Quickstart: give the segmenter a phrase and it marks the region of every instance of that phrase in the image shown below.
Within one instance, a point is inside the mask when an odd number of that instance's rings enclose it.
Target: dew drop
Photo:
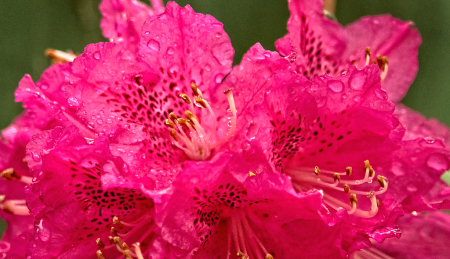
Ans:
[[[160,49],[160,43],[157,41],[152,39],[148,41],[147,46],[148,47],[152,50],[155,51],[159,51]]]
[[[351,76],[349,80],[349,84],[351,89],[356,90],[362,90],[364,86],[366,80],[365,73],[362,71],[355,71]]]
[[[344,88],[344,84],[340,81],[334,80],[329,80],[327,84],[330,89],[334,92],[337,93],[342,92],[343,88]]]
[[[252,124],[251,122],[247,129],[246,136],[248,140],[253,140],[255,137],[258,131],[259,127],[257,123],[252,122]]]
[[[246,141],[242,143],[242,146],[241,146],[244,151],[245,151],[249,150],[251,145],[250,144],[248,141]]]
[[[384,90],[380,89],[376,89],[378,90],[375,90],[375,93],[378,98],[383,100],[387,100],[388,98],[387,94]]]
[[[325,97],[321,97],[317,99],[317,107],[319,107],[319,108],[324,106],[326,104],[327,100],[327,98]]]
[[[33,161],[38,162],[40,161],[40,155],[34,152],[31,152],[32,157]]]
[[[216,38],[221,38],[222,37],[222,33],[221,32],[217,32],[215,35]]]
[[[106,122],[107,124],[111,124],[112,122],[112,120],[111,119],[107,119]]]
[[[67,103],[71,106],[75,106],[78,107],[80,104],[78,99],[72,96],[70,97],[69,97],[67,101],[69,102]]]
[[[405,169],[403,163],[399,162],[394,162],[391,169],[394,175],[399,176],[401,176],[405,175]]]
[[[232,126],[232,122],[230,121],[228,121],[227,126],[231,128]]]
[[[218,74],[217,76],[216,74],[215,81],[217,84],[221,83],[223,79],[223,75],[222,74]]]
[[[97,123],[100,125],[103,124],[103,120],[99,119],[98,121],[97,119]]]
[[[41,84],[41,89],[45,90],[48,89],[48,85],[44,84],[42,86]]]
[[[94,59],[99,60],[101,56],[99,52],[98,51],[93,54]]]
[[[427,159],[426,163],[429,167],[439,171],[444,171],[449,169],[449,161],[447,157],[445,155],[437,153],[433,153],[435,154],[431,154]]]
[[[171,55],[174,54],[174,49],[171,47],[170,46],[167,50],[167,54]]]
[[[416,186],[411,184],[412,185],[409,185],[405,188],[410,192],[416,192],[417,191],[417,187]]]
[[[210,70],[211,72],[211,67],[208,63],[206,66],[205,64],[205,70],[209,72]]]

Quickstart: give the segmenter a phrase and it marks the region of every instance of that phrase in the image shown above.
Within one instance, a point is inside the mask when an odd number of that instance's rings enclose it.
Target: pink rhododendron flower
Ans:
[[[104,0],[101,4],[103,34],[112,42],[90,44],[80,56],[51,50],[48,55],[66,63],[52,65],[35,84],[28,75],[23,78],[16,93],[16,100],[23,102],[26,112],[2,133],[1,187],[0,207],[10,226],[0,245],[10,258],[146,258],[373,258],[406,253],[401,246],[416,241],[417,231],[430,230],[423,247],[427,251],[430,237],[440,230],[429,222],[437,218],[447,221],[449,217],[434,211],[426,217],[424,212],[450,208],[449,187],[440,180],[442,173],[449,169],[448,128],[395,103],[405,94],[417,71],[417,50],[421,37],[411,25],[388,16],[365,18],[345,28],[323,16],[321,1],[289,1],[291,17],[288,23],[289,34],[275,43],[279,52],[266,51],[257,43],[245,54],[240,64],[232,69],[233,48],[222,24],[211,16],[195,13],[190,6],[182,7],[171,1],[164,8],[161,1],[155,0],[148,6],[136,0]],[[440,257],[443,252],[438,249],[430,253]],[[395,247],[385,246],[383,242],[393,242]]]
[[[417,30],[413,28],[411,22],[403,22],[388,15],[366,17],[344,28],[334,21],[326,17],[323,13],[323,1],[319,0],[310,1],[298,0],[289,0],[289,9],[291,13],[287,28],[288,34],[276,42],[276,47],[279,52],[291,60],[293,70],[309,78],[322,74],[337,75],[348,69],[351,64],[361,68],[373,62],[379,64],[382,71],[381,77],[383,78],[382,86],[387,92],[389,97],[393,102],[397,102],[404,96],[415,77],[418,69],[418,63],[417,56],[421,38]],[[355,81],[352,86],[357,89],[363,84]]]
[[[339,243],[339,224],[331,227],[324,223],[317,212],[321,207],[322,195],[318,192],[296,193],[287,177],[273,172],[261,151],[251,149],[240,154],[224,154],[216,156],[212,161],[198,164],[194,162],[187,163],[184,169],[179,175],[173,186],[173,194],[165,197],[167,204],[161,206],[162,211],[156,215],[157,224],[162,228],[161,233],[165,239],[182,250],[189,251],[194,248],[195,258],[295,258],[299,256],[307,258],[341,258]],[[328,249],[319,249],[325,245]],[[190,258],[187,254],[184,258]]]

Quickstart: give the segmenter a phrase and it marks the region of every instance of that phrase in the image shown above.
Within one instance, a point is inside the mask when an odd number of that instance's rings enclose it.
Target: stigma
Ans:
[[[346,167],[345,171],[341,172],[337,172],[326,170],[322,170],[317,166],[313,169],[304,168],[298,169],[287,169],[285,173],[291,177],[294,187],[298,191],[308,191],[312,189],[322,189],[323,191],[324,203],[329,207],[337,211],[341,208],[346,209],[348,214],[364,218],[370,218],[375,216],[378,212],[379,202],[376,197],[386,192],[388,188],[388,180],[379,174],[376,178],[380,186],[379,190],[362,191],[359,187],[365,184],[371,184],[376,175],[375,171],[367,159],[364,163],[364,178],[357,180],[345,180],[344,178],[348,177],[352,174],[353,170],[351,167]],[[358,207],[358,197],[364,196],[370,201],[370,207],[368,210],[364,210]],[[349,203],[345,202],[334,196],[335,192],[331,191],[337,191],[348,195]]]
[[[224,93],[227,97],[230,109],[229,110],[232,114],[231,119],[228,123],[229,128],[230,128],[224,137],[214,142],[217,127],[216,123],[217,119],[212,108],[208,101],[204,99],[202,93],[195,84],[191,84],[192,94],[193,99],[184,93],[180,94],[179,96],[190,108],[184,112],[184,117],[179,117],[173,113],[169,113],[169,119],[165,120],[165,124],[169,129],[170,136],[173,140],[173,145],[185,152],[185,153],[190,159],[199,161],[208,159],[215,148],[224,144],[233,136],[236,129],[237,113],[233,96],[231,89],[225,91]],[[211,119],[212,125],[207,129],[204,124],[205,109],[207,110]],[[195,112],[194,105],[201,109],[201,115],[199,119]]]

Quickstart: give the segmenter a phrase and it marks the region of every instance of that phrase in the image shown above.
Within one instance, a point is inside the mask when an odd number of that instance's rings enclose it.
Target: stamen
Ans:
[[[320,170],[318,166],[315,166],[314,171],[314,173],[318,176],[320,174]]]
[[[342,173],[325,170],[320,170],[318,166],[314,166],[314,176],[311,172],[311,169],[306,168],[294,169],[287,168],[284,172],[291,177],[294,188],[298,191],[307,191],[318,187],[324,190],[330,189],[346,193],[350,193],[350,186],[357,186],[372,182],[375,175],[375,171],[367,159],[364,163],[364,168],[365,174],[363,179],[359,180],[344,180],[341,178],[352,174],[352,167],[346,167],[346,172]],[[352,190],[350,196],[350,206],[346,203],[343,202],[324,192],[324,201],[326,205],[336,210],[337,210],[341,207],[346,209],[349,214],[360,217],[369,218],[375,216],[378,211],[379,204],[379,200],[376,199],[376,195],[380,195],[387,191],[388,186],[388,182],[386,178],[378,174],[377,179],[381,187],[378,191],[372,191]],[[371,207],[367,212],[357,208],[358,200],[357,195],[362,195],[367,196],[371,203]],[[343,184],[343,186],[338,185]]]
[[[217,119],[210,105],[203,97],[201,92],[195,84],[191,84],[191,87],[194,98],[194,104],[201,109],[207,108],[210,114],[212,126],[208,136],[199,119],[194,112],[194,107],[192,104],[192,99],[183,93],[178,96],[191,106],[191,110],[186,110],[184,113],[185,118],[179,118],[173,113],[169,113],[169,119],[165,120],[165,125],[169,127],[169,132],[173,140],[172,144],[182,150],[193,160],[204,160],[210,157],[212,149],[228,141],[233,136],[236,129],[236,116],[237,112],[235,106],[233,96],[231,90],[224,91],[228,100],[233,116],[228,126],[231,128],[224,138],[212,144],[212,142],[216,132],[216,123]],[[202,111],[202,121],[203,119],[203,109]]]
[[[134,244],[133,245],[137,259],[144,259],[143,255],[140,248],[140,243],[138,242]]]
[[[187,104],[191,104],[192,102],[188,95],[183,93],[178,96],[183,99]]]
[[[388,70],[388,62],[389,64],[387,57],[379,55],[377,55],[377,61],[378,65],[383,72],[382,73],[380,76],[380,77],[382,81],[386,78]]]
[[[100,259],[105,259],[105,258],[100,250],[99,250],[97,251],[96,252],[97,258]]]
[[[30,215],[30,213],[26,204],[26,200],[7,200],[5,195],[0,195],[0,209],[9,214],[20,215]]]
[[[347,176],[351,176],[352,172],[352,167],[346,167],[346,174]]]
[[[166,119],[165,124],[167,126],[171,128],[175,128],[175,126],[174,122],[168,119]]]
[[[370,62],[371,52],[370,47],[366,47],[365,52],[365,57],[366,61],[365,66],[368,66]]]
[[[103,242],[102,242],[100,238],[97,238],[96,243],[100,249],[103,249],[105,246]]]
[[[65,52],[57,50],[52,49],[48,49],[45,51],[45,55],[50,58],[51,58],[54,64],[58,64],[58,63],[62,64],[68,62],[73,62],[73,60],[77,57],[71,52]]]
[[[26,184],[31,184],[32,182],[32,177],[24,176],[16,172],[15,172],[13,168],[10,168],[6,169],[0,173],[0,177],[1,177],[7,180],[19,180],[25,183]]]

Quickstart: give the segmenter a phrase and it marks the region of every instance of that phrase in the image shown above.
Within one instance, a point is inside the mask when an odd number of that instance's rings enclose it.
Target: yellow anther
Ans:
[[[184,125],[189,121],[183,118],[179,118],[175,121],[178,121],[176,122],[182,125]]]
[[[194,99],[195,103],[198,107],[207,108],[208,106],[206,101],[200,96],[195,96]]]
[[[345,193],[349,193],[350,189],[349,185],[348,184],[344,184],[344,191]]]
[[[176,121],[178,117],[172,112],[169,114],[169,118],[174,122]]]
[[[174,122],[168,119],[165,120],[165,125],[171,128],[175,128],[175,126]]]
[[[116,216],[114,216],[113,219],[113,224],[119,224],[120,222],[118,217]]]
[[[77,57],[71,52],[65,52],[57,50],[52,49],[48,49],[45,51],[45,55],[50,58],[51,58],[53,63],[56,64],[62,64],[67,62],[71,62]]]
[[[100,250],[99,250],[97,251],[96,252],[97,258],[100,259],[105,259],[105,258]]]
[[[320,170],[318,166],[315,166],[314,171],[314,173],[318,176],[320,174]]]
[[[375,172],[372,166],[369,166],[369,177],[373,177]]]
[[[0,177],[1,177],[8,180],[19,179],[21,179],[22,176],[19,174],[15,172],[13,168],[10,168],[6,169],[0,173]]]
[[[370,163],[369,160],[365,160],[364,163],[364,169],[366,169],[370,167]]]
[[[366,47],[365,52],[365,56],[366,58],[371,56],[371,51],[370,47]]]
[[[377,63],[379,67],[382,71],[385,71],[386,65],[388,64],[388,60],[386,56],[377,55]]]
[[[352,167],[346,167],[346,175],[349,176],[352,174]]]
[[[245,257],[245,254],[239,251],[237,254],[238,258],[241,259],[248,259],[246,255]]]
[[[200,94],[200,93],[196,84],[194,83],[192,83],[191,86],[192,92],[193,90],[193,95],[195,96],[199,96]]]
[[[250,171],[249,172],[249,176],[255,176],[256,174]]]
[[[129,246],[124,242],[122,244],[123,249],[125,249],[130,250]]]
[[[378,208],[380,205],[380,200],[378,198],[376,201],[377,205]]]
[[[187,104],[191,104],[192,102],[188,95],[183,93],[178,96],[183,99]]]
[[[379,183],[382,188],[385,188],[386,184],[385,179],[383,176],[379,175],[378,174],[377,179]]]
[[[113,235],[117,236],[118,231],[113,227],[112,226],[110,231]]]
[[[337,173],[335,173],[333,177],[334,178],[334,182],[338,181],[339,183],[341,180],[341,178],[339,174]]]
[[[108,238],[110,242],[110,244],[113,244],[114,242],[114,238],[112,236],[108,236]]]
[[[190,120],[193,120],[194,119],[198,121],[197,115],[196,117],[191,111],[187,110],[185,112],[185,117]]]
[[[103,249],[105,246],[103,242],[102,242],[100,238],[97,238],[96,241],[96,243],[100,249]]]
[[[351,205],[355,204],[356,206],[358,203],[358,202],[356,194],[352,193],[349,197],[350,197],[350,201]]]
[[[271,254],[267,254],[265,257],[265,259],[274,259],[274,258]]]
[[[174,129],[170,129],[170,134],[176,142],[177,140],[178,142],[178,137],[176,131]]]
[[[117,245],[122,249],[123,249],[122,243],[120,237],[116,236],[117,237],[113,237],[113,243]]]

